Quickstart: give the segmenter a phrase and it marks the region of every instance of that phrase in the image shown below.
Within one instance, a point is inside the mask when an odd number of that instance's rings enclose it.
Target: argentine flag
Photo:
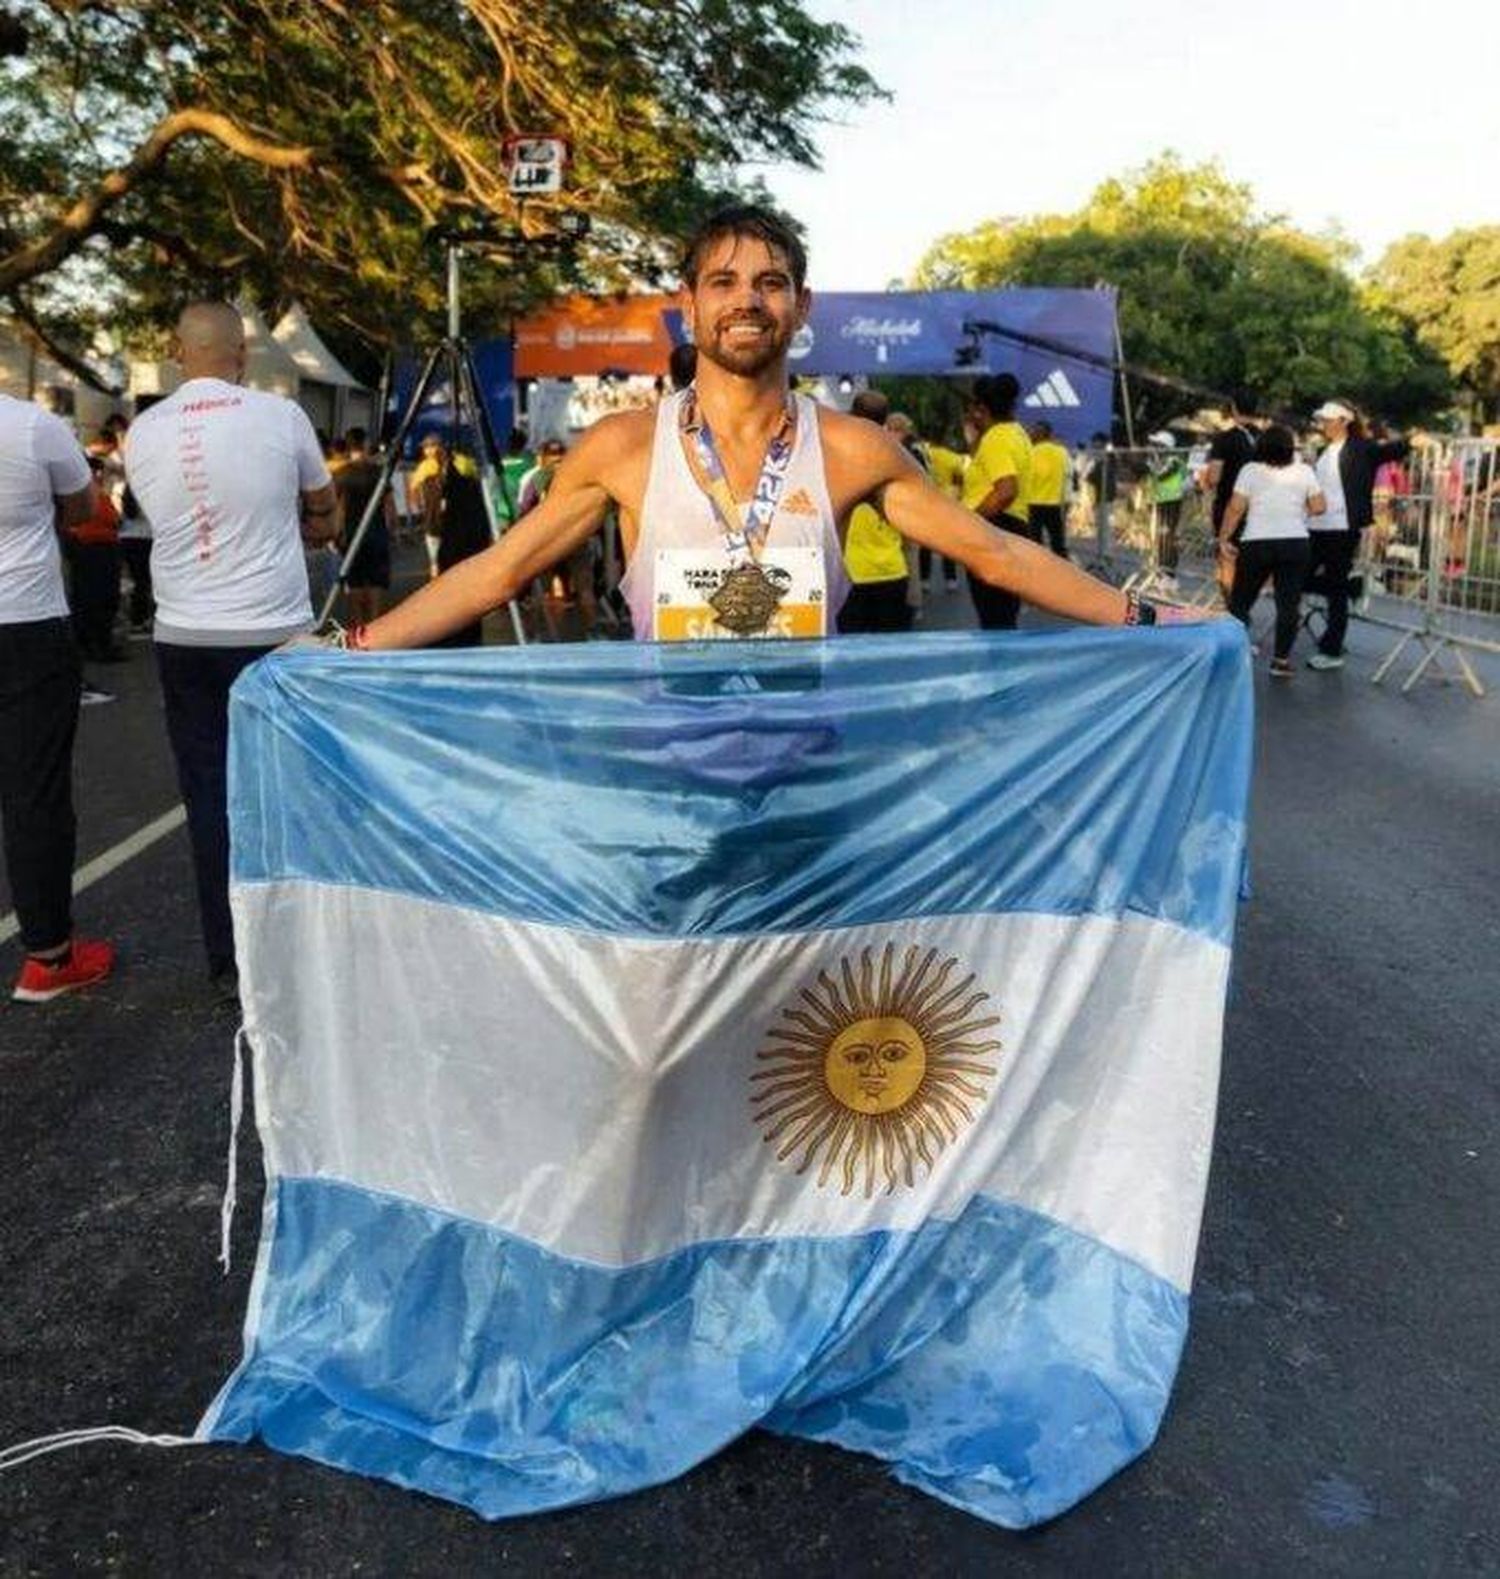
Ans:
[[[612,644],[389,656],[294,653],[256,664],[234,688],[230,769],[234,912],[268,1186],[242,1360],[199,1427],[202,1438],[250,1440],[456,1501],[494,1519],[627,1493],[677,1476],[755,1425],[876,1455],[902,1480],[1001,1525],[1026,1526],[1059,1514],[1148,1447],[1160,1426],[1181,1351],[1211,1141],[1233,918],[1242,872],[1252,724],[1247,648],[1238,624],[1194,628],[663,647]]]

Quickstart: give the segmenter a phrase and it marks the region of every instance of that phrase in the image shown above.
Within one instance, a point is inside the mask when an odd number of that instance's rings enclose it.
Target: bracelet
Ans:
[[[347,627],[341,626],[335,622],[324,639],[327,645],[337,650],[346,650],[369,651],[367,628],[363,623]]]
[[[1124,624],[1131,626],[1148,626],[1157,624],[1157,611],[1154,605],[1141,599],[1136,592],[1130,591],[1126,592],[1127,603]]]

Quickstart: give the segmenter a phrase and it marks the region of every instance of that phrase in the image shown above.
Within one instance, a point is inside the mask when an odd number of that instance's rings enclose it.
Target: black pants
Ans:
[[[878,582],[854,583],[837,618],[838,630],[844,634],[902,632],[912,629],[912,610],[907,601],[908,579],[904,576]]]
[[[1021,600],[1014,593],[991,586],[968,571],[968,580],[971,597],[982,629],[1012,630],[1017,626]],[[995,524],[1001,528],[1034,541],[1040,541],[1038,530],[1034,523],[1004,514]]]
[[[932,550],[924,546],[919,549],[919,577],[924,583],[931,579],[933,556]],[[957,583],[957,564],[946,556],[941,556],[946,580],[950,583]]]
[[[1030,507],[1030,519],[1037,532],[1037,540],[1046,542],[1053,552],[1061,557],[1067,558],[1064,513],[1061,505],[1034,505]]]
[[[1157,501],[1156,510],[1156,551],[1158,568],[1166,573],[1175,575],[1179,559],[1178,531],[1182,509],[1182,499]]]
[[[128,606],[128,618],[132,627],[140,628],[149,624],[154,615],[154,601],[150,568],[151,542],[150,538],[122,538],[120,544],[121,554],[131,579],[131,590]]]
[[[72,756],[78,716],[81,678],[78,657],[68,620],[61,618],[0,626],[0,824],[6,866],[24,948],[31,952],[47,952],[71,938],[71,890],[76,828],[71,792]]]
[[[1311,559],[1308,578],[1311,588],[1325,595],[1327,606],[1327,622],[1318,646],[1328,656],[1342,656],[1347,628],[1350,592],[1349,579],[1360,535],[1357,531],[1310,531]]]
[[[228,695],[233,682],[242,670],[273,648],[266,647],[197,647],[158,643],[156,649],[169,737],[186,810],[198,896],[201,928],[211,970],[218,970],[234,962],[234,943],[229,900],[229,834],[227,812]]]
[[[1241,541],[1235,563],[1234,579],[1227,602],[1230,613],[1248,625],[1250,612],[1268,577],[1272,578],[1276,608],[1274,651],[1276,658],[1285,659],[1290,655],[1298,629],[1301,596],[1308,569],[1310,550],[1306,538]]]
[[[78,543],[70,543],[68,556],[71,568],[73,626],[79,646],[86,657],[96,657],[113,649],[113,629],[120,602],[120,550],[115,543]]]

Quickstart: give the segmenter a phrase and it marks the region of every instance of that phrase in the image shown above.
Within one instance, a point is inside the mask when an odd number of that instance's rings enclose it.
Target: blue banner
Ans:
[[[485,406],[497,445],[502,454],[516,417],[513,349],[509,338],[494,338],[471,344],[479,394]],[[423,437],[432,432],[449,441],[453,424],[452,398],[446,361],[439,366],[408,435],[407,452],[414,455]],[[412,397],[424,361],[410,352],[398,355],[380,433],[385,440],[391,439]],[[460,430],[458,447],[473,452],[473,440],[467,423]]]
[[[798,374],[970,376],[1007,371],[1017,376],[1023,390],[1018,415],[1026,422],[1044,418],[1067,443],[1086,442],[1094,433],[1110,431],[1116,303],[1114,291],[1015,287],[983,292],[814,293],[811,319],[792,345],[791,366]],[[978,322],[993,324],[1004,333],[970,334],[964,326]],[[1028,344],[1033,337],[1047,344]]]

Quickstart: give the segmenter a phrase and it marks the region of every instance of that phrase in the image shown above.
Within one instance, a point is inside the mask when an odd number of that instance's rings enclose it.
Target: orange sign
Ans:
[[[569,377],[614,371],[652,376],[666,374],[672,343],[664,314],[675,308],[677,299],[666,293],[618,298],[577,296],[562,300],[517,323],[515,339],[515,372],[517,377]]]

